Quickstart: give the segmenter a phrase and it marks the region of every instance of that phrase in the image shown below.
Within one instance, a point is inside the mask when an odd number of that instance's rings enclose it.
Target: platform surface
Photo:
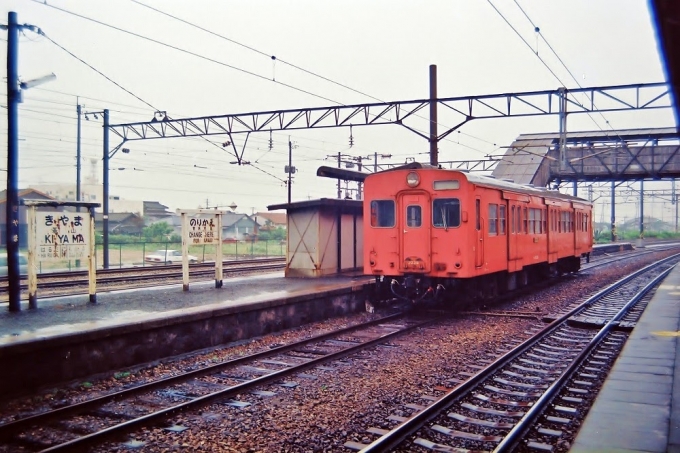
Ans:
[[[680,354],[678,338],[680,334],[680,266],[676,266],[659,287],[625,345],[586,418],[569,452],[669,452],[680,453]]]
[[[264,301],[290,298],[304,294],[316,294],[343,288],[358,286],[368,282],[370,278],[359,276],[341,276],[310,279],[300,278],[285,278],[282,271],[264,274],[224,279],[222,288],[215,288],[214,281],[190,282],[189,291],[182,291],[182,283],[156,287],[104,292],[97,294],[97,304],[90,303],[88,295],[83,295],[38,299],[38,309],[28,310],[28,300],[22,300],[21,312],[9,312],[6,304],[0,311],[0,347],[20,342],[49,340],[49,338],[82,331],[93,330],[163,318],[233,306],[243,306],[246,310],[248,305]]]

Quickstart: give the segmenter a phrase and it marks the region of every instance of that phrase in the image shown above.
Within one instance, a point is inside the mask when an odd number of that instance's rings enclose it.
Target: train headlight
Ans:
[[[420,181],[419,175],[415,172],[409,172],[407,176],[406,181],[408,186],[413,188],[414,187],[418,186],[418,185]]]

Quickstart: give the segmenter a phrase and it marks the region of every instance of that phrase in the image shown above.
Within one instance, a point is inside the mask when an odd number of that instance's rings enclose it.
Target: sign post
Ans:
[[[182,247],[183,291],[189,291],[189,274],[188,251],[190,245],[199,245],[208,244],[216,246],[215,270],[215,288],[221,288],[223,283],[222,260],[222,216],[226,211],[211,209],[197,209],[195,210],[176,210],[181,215],[182,235]]]
[[[29,309],[37,309],[37,275],[38,263],[45,261],[88,260],[89,298],[90,303],[96,303],[96,265],[95,242],[95,222],[94,209],[99,203],[75,202],[65,202],[41,200],[23,200],[23,204],[29,207],[27,217],[29,229],[28,271]],[[84,207],[88,209],[88,213],[65,211],[57,209],[65,206]]]

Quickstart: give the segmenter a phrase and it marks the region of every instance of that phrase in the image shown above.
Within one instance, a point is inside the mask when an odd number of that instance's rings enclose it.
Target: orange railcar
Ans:
[[[494,297],[498,294],[556,274],[579,271],[582,256],[589,256],[592,249],[592,204],[585,200],[550,190],[525,186],[465,172],[412,164],[408,166],[369,175],[364,183],[364,272],[375,277],[378,287],[399,297],[414,301],[432,298],[450,299],[465,293],[476,298]]]

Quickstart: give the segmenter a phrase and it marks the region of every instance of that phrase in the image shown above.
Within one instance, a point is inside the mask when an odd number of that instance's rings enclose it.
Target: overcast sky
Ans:
[[[19,73],[23,81],[54,72],[58,79],[24,92],[24,101],[20,106],[20,185],[76,182],[76,105],[79,101],[86,112],[109,108],[112,124],[151,120],[157,108],[174,118],[283,109],[427,98],[429,64],[438,66],[438,94],[443,97],[554,89],[578,85],[535,31],[532,21],[582,87],[666,81],[646,0],[449,0],[445,1],[355,0],[242,1],[116,0],[4,1],[2,7],[2,23],[6,23],[8,10],[18,13],[19,22],[38,26],[48,37],[125,89],[128,93],[45,38],[27,30],[20,36]],[[353,127],[351,146],[349,128],[272,132],[273,148],[269,150],[269,133],[250,135],[244,157],[254,165],[232,166],[234,156],[201,138],[127,142],[130,154],[117,153],[111,161],[110,193],[124,198],[160,201],[172,209],[235,204],[242,213],[287,201],[284,167],[288,159],[288,136],[296,143],[292,163],[299,169],[292,187],[293,201],[336,196],[335,181],[314,176],[319,165],[338,165],[329,155],[367,156],[376,153],[393,155],[387,162],[428,161],[428,141],[399,126]],[[500,154],[521,133],[557,131],[557,116],[546,117],[472,121],[440,143],[440,161],[484,158],[490,154]],[[674,126],[670,110],[592,115],[570,115],[568,130],[599,130],[611,126],[618,129]],[[96,175],[101,182],[102,122],[91,117],[82,127],[83,181],[90,175],[90,159],[96,159]],[[0,168],[6,168],[6,127],[0,128]],[[0,59],[6,77],[6,32],[0,32]],[[214,61],[169,48],[161,44],[175,46]],[[1,109],[0,124],[6,124],[7,109]],[[2,105],[6,107],[6,86],[1,87]],[[221,143],[224,137],[210,136],[210,142]],[[6,173],[2,171],[0,185],[6,187]],[[117,27],[141,36],[133,36],[110,27]],[[557,76],[544,67],[536,52]],[[425,118],[420,128],[428,130]],[[235,138],[241,147],[243,136]]]

